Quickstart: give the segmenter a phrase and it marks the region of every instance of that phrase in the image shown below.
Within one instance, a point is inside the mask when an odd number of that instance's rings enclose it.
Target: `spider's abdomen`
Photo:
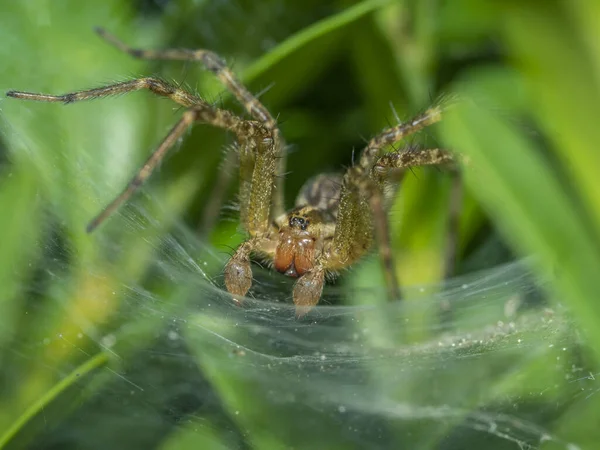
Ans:
[[[323,173],[311,178],[302,186],[296,200],[296,208],[300,208],[309,206],[319,211],[323,217],[325,222],[334,222],[337,217],[338,212],[342,182],[342,176],[338,174]]]

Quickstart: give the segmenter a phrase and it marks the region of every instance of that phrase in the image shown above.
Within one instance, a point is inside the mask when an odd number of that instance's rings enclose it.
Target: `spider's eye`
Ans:
[[[304,231],[307,227],[310,222],[301,217],[295,216],[294,216],[289,219],[289,225],[290,227],[299,228]]]

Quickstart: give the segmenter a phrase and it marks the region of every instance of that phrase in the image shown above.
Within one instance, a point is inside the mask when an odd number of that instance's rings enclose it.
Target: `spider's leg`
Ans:
[[[271,195],[268,199],[270,206],[270,219],[272,220],[285,212],[283,193],[284,178],[276,176],[285,172],[285,159],[284,145],[277,126],[276,121],[264,105],[246,88],[225,63],[216,53],[203,49],[165,49],[157,50],[132,48],[113,35],[101,28],[96,28],[97,33],[108,42],[120,50],[136,58],[154,60],[174,60],[197,61],[203,64],[205,68],[213,73],[244,107],[249,114],[256,120],[264,124],[267,129],[271,131],[271,138],[273,142],[273,157],[276,162],[276,166],[270,175],[272,179],[268,182],[275,188],[268,188]],[[252,189],[265,189],[267,185],[253,185]]]
[[[440,121],[442,117],[442,106],[434,106],[421,114],[406,122],[386,129],[370,140],[361,155],[359,165],[365,170],[369,170],[381,154],[382,149],[389,145],[400,141],[408,136],[417,132],[428,126],[432,125]]]
[[[251,94],[226,65],[224,61],[215,53],[211,51],[203,49],[137,49],[129,46],[113,35],[102,28],[96,28],[96,32],[104,39],[118,49],[138,59],[153,60],[168,60],[197,61],[203,64],[206,69],[214,73],[228,90],[236,97],[254,119],[263,123],[269,128],[276,128],[276,122],[269,112],[258,100],[255,96]]]
[[[87,231],[91,232],[125,202],[129,199],[134,192],[143,184],[164,157],[168,151],[194,122],[202,122],[210,124],[214,126],[231,130],[235,132],[241,128],[245,128],[247,122],[226,111],[213,108],[207,105],[198,105],[185,111],[181,119],[175,125],[157,148],[150,156],[138,172],[119,196],[118,196],[98,215],[88,224]]]
[[[371,172],[371,178],[374,182],[375,187],[382,185],[391,172],[404,171],[409,168],[416,166],[454,164],[454,159],[450,153],[439,148],[423,149],[408,148],[381,156],[376,161]],[[395,270],[391,253],[391,246],[387,221],[387,212],[379,206],[382,197],[381,190],[369,194],[370,195],[376,234],[379,242],[379,250],[389,291],[392,295],[396,295],[400,292],[397,290]],[[449,230],[448,248],[446,252],[446,270],[452,270],[452,264],[455,258],[456,246],[454,228],[451,235]],[[450,229],[457,222],[451,217]],[[460,204],[457,204],[455,208],[460,209]],[[460,192],[458,192],[459,198],[460,202]],[[395,273],[390,274],[391,270]]]
[[[359,167],[353,167],[348,170],[344,176],[340,201],[333,240],[312,269],[300,277],[294,286],[293,299],[296,306],[296,317],[301,317],[317,304],[321,296],[325,278],[325,272],[340,270],[350,265],[371,248],[373,231],[375,231],[386,278],[386,284],[390,298],[395,299],[399,298],[399,291],[391,249],[386,211],[384,205],[383,194],[380,187],[373,178],[364,177],[360,176],[361,171]]]
[[[419,165],[436,165],[448,163],[453,160],[449,153],[439,149],[414,150],[395,152],[381,156],[373,150],[385,142],[389,143],[393,136],[399,139],[425,126],[424,123],[434,123],[435,115],[440,113],[427,112],[411,122],[403,132],[402,125],[386,130],[377,137],[371,140],[358,165],[350,168],[344,175],[338,215],[331,251],[326,265],[334,270],[351,264],[366,252],[371,245],[373,231],[377,240],[389,294],[391,298],[398,298],[399,291],[391,249],[387,215],[382,190],[382,184],[390,170],[400,170]],[[371,156],[364,156],[371,151]]]
[[[439,148],[423,149],[416,149],[411,148],[391,153],[379,157],[372,170],[372,175],[381,185],[390,174],[397,171],[404,172],[405,170],[415,166],[437,165],[447,165],[451,167],[452,179],[452,186],[450,198],[448,232],[446,253],[445,260],[445,272],[446,278],[453,273],[454,263],[456,257],[458,229],[458,216],[460,212],[462,195],[460,178],[457,170],[453,167],[455,163],[455,158],[448,152]]]
[[[325,270],[340,270],[352,264],[370,249],[375,234],[390,298],[395,299],[399,298],[399,290],[391,248],[388,221],[382,189],[382,184],[391,169],[403,169],[419,165],[442,164],[453,160],[448,153],[438,149],[418,150],[407,152],[395,152],[381,157],[383,148],[441,120],[442,108],[438,106],[429,109],[406,123],[386,129],[378,135],[371,139],[362,154],[358,164],[348,169],[343,177],[334,235],[328,249],[319,260],[314,268],[299,279],[294,289],[294,303],[300,308],[296,314],[301,315],[317,303],[321,295]]]
[[[400,298],[400,293],[396,270],[392,250],[391,239],[388,220],[388,215],[384,203],[384,196],[381,188],[373,179],[369,179],[369,181],[363,185],[362,190],[364,194],[369,200],[370,205],[373,218],[373,222],[376,239],[378,246],[378,251],[381,261],[389,299],[396,300]]]
[[[442,110],[441,106],[435,106],[407,122],[386,129],[370,140],[362,153],[358,164],[348,169],[343,178],[339,209],[331,251],[325,263],[326,267],[335,270],[350,265],[368,251],[372,243],[372,236],[375,231],[389,293],[392,298],[398,298],[398,288],[391,251],[387,214],[384,205],[380,179],[374,169],[381,159],[381,154],[384,148],[420,130],[441,120]],[[387,165],[401,169],[413,165],[420,165],[428,161],[427,156],[419,159],[420,154],[416,153],[397,158],[390,155]]]
[[[437,148],[416,149],[412,148],[392,152],[379,157],[375,162],[372,168],[372,176],[381,183],[387,178],[390,171],[402,171],[417,166],[453,164],[455,160],[451,153],[445,150]]]
[[[161,80],[153,78],[142,78],[99,88],[58,95],[41,94],[17,91],[8,91],[6,96],[28,100],[69,103],[130,92],[143,89],[147,89],[156,94],[168,97],[182,105],[190,108],[157,149],[149,158],[140,171],[123,192],[89,224],[88,231],[92,231],[96,227],[133,194],[136,189],[143,183],[168,150],[190,125],[197,121],[233,131],[240,142],[240,164],[242,173],[249,182],[241,185],[247,187],[242,196],[246,195],[248,201],[243,204],[242,209],[244,223],[249,232],[266,229],[269,222],[270,200],[276,172],[277,150],[272,137],[273,133],[263,125],[257,122],[243,120],[226,111],[211,106],[200,98]]]
[[[6,96],[21,99],[48,102],[61,102],[66,104],[80,101],[121,94],[139,90],[146,89],[158,95],[167,97],[179,104],[188,107],[196,105],[204,105],[209,107],[206,102],[184,90],[176,87],[160,79],[145,77],[98,88],[74,92],[61,95],[52,95],[26,92],[16,91],[7,91]]]

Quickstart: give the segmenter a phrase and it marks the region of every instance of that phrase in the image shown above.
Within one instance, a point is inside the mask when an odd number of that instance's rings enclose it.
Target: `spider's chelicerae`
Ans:
[[[433,107],[409,121],[386,129],[370,140],[362,152],[359,160],[342,175],[319,175],[308,181],[301,190],[293,209],[285,212],[283,198],[283,177],[277,175],[285,170],[284,145],[276,121],[266,108],[241,83],[218,55],[210,51],[183,49],[149,50],[133,49],[102,29],[97,29],[98,34],[114,46],[136,58],[198,61],[214,74],[243,106],[252,119],[246,119],[207,103],[199,97],[159,79],[146,77],[98,88],[59,95],[52,95],[13,91],[7,92],[7,96],[27,100],[68,103],[146,89],[158,95],[167,97],[186,108],[185,112],[121,194],[90,222],[87,229],[91,232],[128,199],[149,176],[168,151],[193,123],[200,122],[228,130],[236,136],[240,173],[240,220],[248,236],[231,257],[224,269],[225,287],[238,300],[245,296],[252,284],[251,256],[269,261],[277,271],[298,279],[293,290],[293,299],[299,316],[318,303],[327,276],[353,264],[370,249],[376,235],[390,296],[398,296],[389,242],[387,216],[382,186],[390,172],[420,165],[437,165],[450,163],[453,157],[447,152],[436,148],[428,149],[409,148],[384,154],[386,147],[440,120],[442,113],[441,106]]]

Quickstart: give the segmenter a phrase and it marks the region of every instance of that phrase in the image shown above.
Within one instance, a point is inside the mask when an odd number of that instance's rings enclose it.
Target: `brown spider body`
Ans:
[[[16,91],[8,91],[6,96],[28,100],[69,103],[144,89],[168,98],[187,108],[180,119],[119,196],[88,224],[88,231],[92,231],[108,217],[142,185],[169,150],[192,124],[200,122],[230,131],[238,138],[236,148],[240,169],[240,221],[249,238],[238,247],[224,268],[225,286],[237,301],[247,294],[252,284],[251,255],[266,259],[279,272],[297,279],[293,293],[298,315],[302,315],[319,302],[327,273],[334,273],[351,265],[360,258],[377,242],[390,297],[398,298],[398,290],[389,241],[387,214],[382,186],[389,173],[420,165],[436,165],[452,163],[452,155],[440,149],[406,149],[384,154],[385,148],[424,128],[441,120],[442,110],[438,105],[429,109],[409,121],[386,129],[369,141],[358,162],[342,175],[321,174],[308,181],[301,190],[294,209],[285,214],[283,198],[283,177],[277,175],[285,171],[285,147],[275,119],[256,97],[250,93],[216,54],[207,50],[172,49],[160,50],[133,49],[99,28],[98,33],[112,45],[136,58],[198,61],[214,74],[244,107],[251,119],[245,119],[209,104],[199,97],[159,79],[142,78],[98,88],[59,95],[40,94]]]

